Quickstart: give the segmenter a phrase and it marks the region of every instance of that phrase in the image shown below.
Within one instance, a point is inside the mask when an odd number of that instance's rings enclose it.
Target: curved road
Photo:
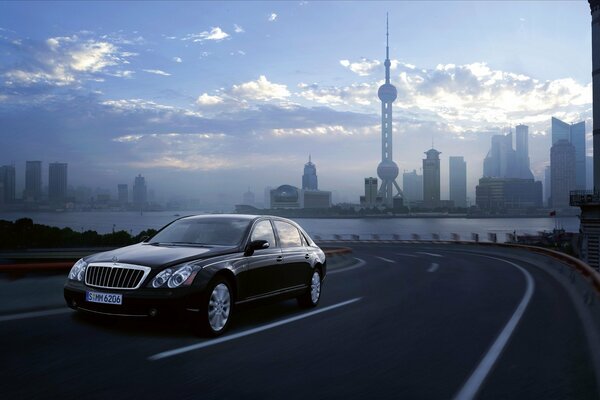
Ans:
[[[350,399],[599,399],[598,384],[584,329],[573,301],[561,283],[535,265],[555,262],[538,255],[473,246],[403,244],[355,244],[353,256],[363,261],[355,267],[332,270],[326,279],[321,304],[315,310],[303,311],[292,301],[261,307],[245,307],[226,336],[216,341],[194,337],[184,325],[172,321],[89,319],[64,309],[0,317],[0,397],[4,399],[48,398],[153,398],[238,399]]]

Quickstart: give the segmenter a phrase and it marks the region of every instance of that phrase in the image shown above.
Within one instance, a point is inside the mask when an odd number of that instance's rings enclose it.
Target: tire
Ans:
[[[321,271],[319,268],[315,268],[311,276],[309,283],[309,288],[306,293],[301,296],[297,298],[299,305],[304,308],[313,308],[317,306],[319,302],[321,297],[322,287],[322,280]]]
[[[215,337],[222,335],[228,328],[232,319],[234,301],[230,283],[223,277],[216,277],[209,285],[203,298],[195,328],[198,333],[204,336]]]

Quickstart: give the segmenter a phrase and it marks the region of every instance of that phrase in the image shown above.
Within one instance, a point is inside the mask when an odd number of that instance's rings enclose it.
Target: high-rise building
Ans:
[[[31,202],[31,201],[36,202],[41,200],[42,194],[42,168],[41,161],[26,161],[25,180],[24,200]]]
[[[392,104],[397,97],[397,90],[390,82],[390,70],[391,62],[389,58],[389,37],[386,18],[386,58],[384,63],[385,69],[385,82],[378,90],[378,96],[381,101],[382,109],[381,129],[382,135],[382,160],[378,166],[377,173],[381,181],[381,185],[379,189],[378,196],[382,198],[385,205],[390,208],[393,208],[393,197],[394,199],[393,189],[395,186],[397,192],[396,197],[402,196],[402,192],[396,181],[399,171],[397,164],[393,160],[393,156],[392,139],[393,135],[392,128]]]
[[[560,139],[551,147],[551,207],[558,209],[569,207],[570,197],[570,191],[575,189],[576,183],[576,170],[575,166],[576,154],[576,149],[568,140]]]
[[[2,199],[3,203],[9,204],[14,202],[15,200],[16,174],[14,165],[6,165],[1,167],[0,168],[0,181],[3,187]]]
[[[423,199],[423,175],[418,175],[415,169],[411,172],[403,172],[403,183],[402,187],[405,201],[405,205],[408,206],[417,202],[421,202]]]
[[[309,154],[309,161],[304,166],[304,172],[302,178],[302,190],[318,190],[318,181],[316,169],[316,165],[311,161],[311,157]]]
[[[586,156],[586,190],[588,190],[592,191],[594,187],[593,164],[593,157],[591,156]]]
[[[140,173],[137,177],[135,177],[133,188],[133,204],[136,209],[143,209],[147,204],[147,188],[146,184],[145,179]]]
[[[378,179],[374,177],[364,178],[364,196],[360,196],[360,200],[361,206],[371,208],[376,206],[381,205],[382,199],[378,194]]]
[[[248,187],[248,191],[243,194],[242,203],[242,204],[247,205],[254,206],[255,202],[255,196],[253,192]]]
[[[479,208],[486,211],[517,210],[535,209],[542,207],[542,182],[531,179],[484,177],[479,180],[479,183],[476,188],[476,203]]]
[[[467,180],[466,163],[463,156],[449,156],[449,200],[454,202],[454,207],[467,207],[466,195],[467,189]]]
[[[544,188],[543,186],[544,200],[545,204],[549,207],[551,207],[551,166],[549,165],[545,167],[544,180]]]
[[[123,206],[128,204],[129,203],[129,199],[128,184],[118,184],[118,200],[119,204]]]
[[[586,163],[585,159],[586,155],[585,132],[585,122],[583,121],[573,124],[569,124],[554,117],[551,118],[552,133],[552,144],[554,144],[561,140],[565,140],[571,143],[575,148],[576,156],[575,160],[576,186],[572,189],[577,190],[584,190],[586,185]]]
[[[55,162],[49,164],[49,177],[48,194],[48,198],[51,203],[61,203],[65,201],[67,196],[67,164]]]
[[[491,141],[491,147],[484,160],[483,177],[489,177],[512,178],[519,178],[516,162],[517,157],[512,145],[512,132],[506,135],[493,135]]]
[[[516,126],[516,149],[515,153],[516,161],[517,177],[521,179],[535,179],[530,169],[530,162],[528,148],[528,126],[521,124]]]
[[[433,208],[440,206],[440,161],[439,156],[440,152],[432,148],[425,153],[426,157],[423,161],[423,200],[425,207]]]

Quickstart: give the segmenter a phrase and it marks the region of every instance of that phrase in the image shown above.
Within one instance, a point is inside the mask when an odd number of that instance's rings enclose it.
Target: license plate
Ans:
[[[98,303],[109,304],[122,305],[122,295],[120,294],[103,293],[86,291],[86,301],[91,302]]]

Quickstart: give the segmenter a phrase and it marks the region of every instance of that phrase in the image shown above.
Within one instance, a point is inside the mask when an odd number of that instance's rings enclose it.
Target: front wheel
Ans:
[[[320,270],[316,268],[313,272],[311,277],[310,286],[309,290],[304,294],[298,298],[298,302],[300,306],[307,308],[312,308],[317,306],[319,302],[321,295],[322,279]]]
[[[216,278],[209,286],[202,304],[197,328],[200,332],[209,336],[215,337],[224,333],[227,329],[231,320],[233,302],[230,285],[226,279],[222,278]]]

